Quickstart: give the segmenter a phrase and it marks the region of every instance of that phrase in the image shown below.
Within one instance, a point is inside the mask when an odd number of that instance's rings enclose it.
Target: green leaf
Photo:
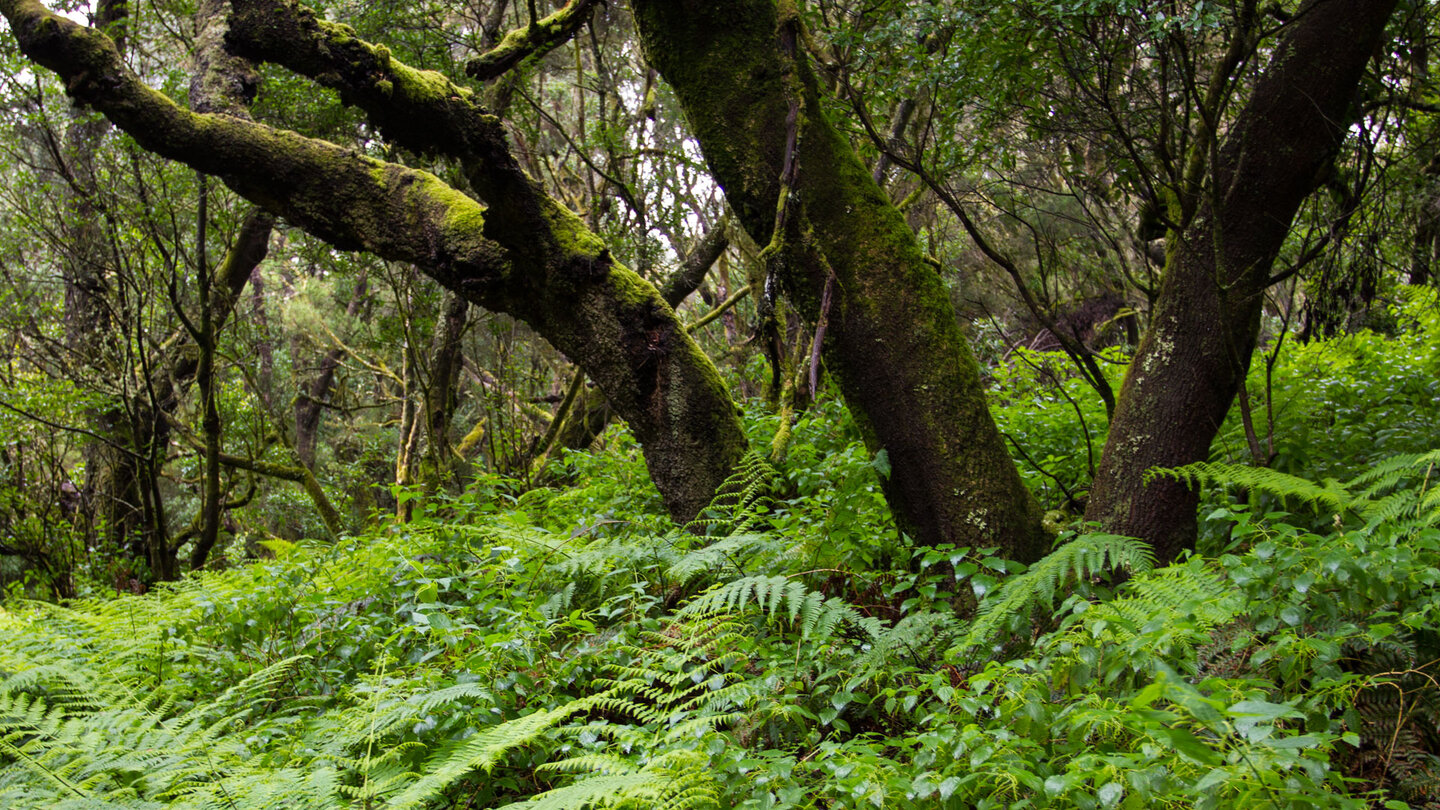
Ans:
[[[1291,737],[1286,737],[1274,739],[1267,742],[1268,746],[1279,749],[1300,749],[1317,747],[1326,740],[1323,736],[1312,734],[1305,734]]]
[[[1218,753],[1208,746],[1192,733],[1184,728],[1160,729],[1160,735],[1169,741],[1173,748],[1184,757],[1200,764],[1214,767],[1219,765],[1222,761]]]

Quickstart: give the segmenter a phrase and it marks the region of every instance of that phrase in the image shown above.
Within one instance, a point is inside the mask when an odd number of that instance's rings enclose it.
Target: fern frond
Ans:
[[[912,666],[923,667],[939,657],[964,630],[964,624],[953,612],[924,612],[907,615],[893,626],[876,634],[867,649],[856,658],[855,667],[866,679],[896,664],[896,660],[908,660]]]
[[[541,773],[621,775],[636,773],[641,769],[635,762],[619,756],[604,754],[587,754],[540,765],[536,770]]]
[[[708,769],[708,761],[703,756],[691,751],[678,750],[665,752],[640,768],[616,757],[587,755],[544,766],[549,770],[565,773],[589,772],[599,774],[578,780],[573,784],[540,794],[525,801],[507,805],[502,810],[578,810],[582,808],[619,808],[639,810],[717,810],[721,806],[718,786]]]
[[[549,711],[536,712],[486,729],[461,742],[441,751],[427,765],[426,774],[390,800],[385,806],[396,809],[417,807],[432,799],[456,780],[475,770],[490,771],[510,750],[530,744],[541,735],[576,713],[587,711],[596,704],[596,697],[577,700]]]
[[[652,793],[662,785],[654,774],[637,772],[626,774],[606,776],[597,776],[581,780],[571,785],[541,793],[524,801],[503,805],[499,810],[579,810],[583,808],[616,807],[616,798]]]
[[[62,793],[83,799],[89,798],[89,793],[73,782],[60,770],[49,767],[41,758],[34,757],[20,748],[15,746],[0,738],[0,752],[15,759],[25,768],[61,789]]]
[[[1342,484],[1332,478],[1318,484],[1310,480],[1268,468],[1208,462],[1199,462],[1172,469],[1157,468],[1147,471],[1144,478],[1147,482],[1156,478],[1169,478],[1194,486],[1237,486],[1266,493],[1286,501],[1292,498],[1304,503],[1322,505],[1334,512],[1342,512],[1351,507],[1354,497]]]
[[[282,681],[292,676],[295,668],[300,662],[310,660],[308,655],[298,655],[283,659],[254,673],[228,689],[212,701],[197,706],[177,720],[177,724],[184,725],[212,717],[221,717],[214,725],[218,726],[234,719],[237,713],[248,712],[254,704],[264,702]]]
[[[1182,565],[1173,565],[1152,571],[1148,575],[1136,577],[1126,584],[1124,594],[1107,602],[1105,606],[1141,625],[1159,615],[1187,616],[1204,628],[1219,626],[1234,620],[1245,605],[1243,598],[1232,586],[1207,567],[1203,559],[1193,558]]]
[[[779,473],[764,456],[751,450],[737,464],[736,470],[719,486],[710,504],[693,520],[686,524],[685,530],[709,534],[737,534],[754,532],[762,526],[772,503],[771,495],[780,479]]]
[[[869,626],[862,615],[843,600],[811,591],[800,582],[780,576],[742,578],[710,590],[690,601],[676,615],[681,618],[698,617],[742,611],[752,600],[767,616],[775,617],[783,609],[793,626],[797,621],[801,639],[826,638],[844,623],[863,628]]]
[[[1105,534],[1086,534],[1062,545],[1021,573],[1010,577],[980,605],[976,618],[969,631],[957,646],[963,649],[971,649],[990,644],[996,636],[1017,621],[1026,618],[1037,608],[1051,609],[1062,584],[1075,579],[1105,574],[1113,570],[1123,570],[1135,574],[1151,571],[1155,556],[1148,544],[1134,538]]]
[[[702,547],[687,552],[672,564],[666,572],[667,577],[683,585],[687,584],[703,575],[731,571],[738,575],[743,574],[747,564],[781,557],[793,552],[793,548],[785,546],[777,535],[764,533],[742,532],[720,538]]]
[[[1171,478],[1194,485],[1239,486],[1269,494],[1288,502],[1292,500],[1321,507],[1336,514],[1354,513],[1373,525],[1390,524],[1402,536],[1440,523],[1440,495],[1433,486],[1436,468],[1440,463],[1440,449],[1423,453],[1401,454],[1377,461],[1366,471],[1344,483],[1331,479],[1318,483],[1270,469],[1226,464],[1200,463],[1169,470],[1155,469],[1146,474],[1147,479],[1158,476]]]
[[[399,699],[391,690],[377,690],[354,712],[347,714],[343,723],[344,733],[340,747],[347,750],[389,734],[399,728],[412,725],[427,716],[444,711],[469,711],[474,708],[468,701],[482,700],[489,704],[494,702],[491,691],[476,682],[456,684],[439,689],[422,691]]]
[[[1434,465],[1440,465],[1440,448],[1423,453],[1409,454],[1398,454],[1372,464],[1368,470],[1352,479],[1349,483],[1350,488],[1365,487],[1358,495],[1366,499],[1371,499],[1395,486],[1407,475],[1428,470]]]

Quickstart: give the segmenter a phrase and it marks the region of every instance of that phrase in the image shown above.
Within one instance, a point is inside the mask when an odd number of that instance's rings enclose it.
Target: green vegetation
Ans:
[[[1216,462],[1172,473],[1206,484],[1208,528],[1201,555],[1158,569],[1144,543],[1103,534],[1063,533],[1051,554],[1027,569],[982,549],[914,547],[890,527],[877,488],[888,464],[865,453],[841,405],[824,398],[795,424],[794,451],[780,468],[752,456],[699,520],[701,536],[671,527],[643,473],[635,445],[619,435],[606,453],[569,453],[559,464],[581,484],[513,495],[513,481],[479,479],[459,498],[428,500],[409,524],[385,524],[332,545],[265,541],[266,559],[193,575],[140,596],[96,593],[63,606],[25,600],[17,583],[0,616],[0,802],[9,807],[947,807],[1423,807],[1440,789],[1437,751],[1440,590],[1440,453],[1434,413],[1421,414],[1434,377],[1370,377],[1376,355],[1395,368],[1432,367],[1437,357],[1434,296],[1414,296],[1394,337],[1362,332],[1287,352],[1275,369],[1277,432],[1288,472]],[[1031,447],[1082,440],[1059,389],[1031,377],[1052,357],[1010,365],[995,396],[1002,425],[1027,425]],[[1306,466],[1298,450],[1324,437],[1324,467]],[[1351,395],[1331,410],[1307,405],[1341,387]],[[773,417],[751,421],[757,435],[774,429]],[[1313,384],[1315,368],[1329,369],[1326,387]]]

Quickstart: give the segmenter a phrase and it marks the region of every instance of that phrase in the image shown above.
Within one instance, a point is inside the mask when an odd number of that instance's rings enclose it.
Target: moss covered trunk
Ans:
[[[1124,384],[1085,517],[1102,523],[1107,531],[1149,540],[1164,561],[1195,545],[1197,494],[1174,480],[1145,481],[1146,471],[1207,460],[1210,446],[1244,380],[1257,339],[1263,302],[1273,264],[1295,215],[1339,147],[1364,67],[1382,40],[1395,0],[1312,0],[1298,12],[1220,150],[1205,197],[1194,220],[1169,248],[1166,271],[1150,329],[1141,343]]]
[[[987,408],[976,367],[937,269],[926,261],[914,235],[847,142],[825,118],[817,83],[795,42],[797,22],[784,16],[774,0],[633,0],[632,5],[649,61],[675,89],[708,163],[742,225],[759,244],[771,243],[782,195],[794,209],[789,233],[782,234],[779,280],[800,311],[813,322],[825,319],[823,357],[874,450],[887,452],[892,471],[885,483],[886,497],[899,524],[919,542],[1001,547],[1012,559],[1033,560],[1047,549],[1036,502],[1024,487]],[[822,306],[827,283],[831,291],[828,309]]]

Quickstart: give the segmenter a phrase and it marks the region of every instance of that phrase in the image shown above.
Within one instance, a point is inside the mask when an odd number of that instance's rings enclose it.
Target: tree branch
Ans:
[[[569,41],[590,18],[593,9],[600,0],[572,0],[564,8],[527,26],[509,31],[496,47],[469,61],[466,66],[466,74],[483,82],[497,78],[529,58],[540,57]]]

